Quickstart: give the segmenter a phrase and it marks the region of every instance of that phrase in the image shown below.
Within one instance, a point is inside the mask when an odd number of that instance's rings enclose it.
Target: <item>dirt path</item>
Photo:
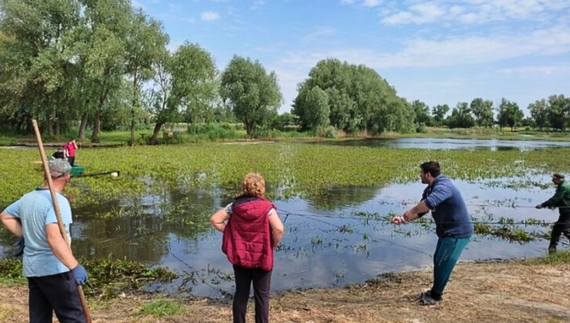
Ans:
[[[428,288],[431,281],[431,269],[390,275],[389,279],[364,285],[333,289],[316,289],[272,295],[270,317],[272,323],[363,323],[396,322],[408,323],[483,322],[504,323],[517,322],[570,322],[570,264],[560,265],[524,265],[517,262],[505,263],[480,263],[460,264],[454,272],[443,301],[432,307],[419,306],[416,300],[420,292]],[[162,322],[206,323],[231,322],[231,304],[205,300],[187,300],[183,302],[185,310],[183,315],[159,317],[138,314],[142,307],[158,299],[145,296],[117,298],[109,303],[88,299],[94,323],[120,323],[135,322],[139,323]],[[27,287],[0,286],[0,322],[27,322]],[[250,304],[248,322],[254,322]]]

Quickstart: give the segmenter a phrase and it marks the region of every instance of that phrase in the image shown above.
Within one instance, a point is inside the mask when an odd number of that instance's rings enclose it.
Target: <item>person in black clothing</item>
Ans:
[[[555,253],[561,236],[563,233],[570,241],[570,183],[566,182],[564,174],[556,173],[552,175],[552,182],[557,187],[554,196],[542,203],[536,205],[536,209],[549,208],[559,208],[559,218],[555,223],[552,230],[550,243],[548,249],[550,254]]]
[[[64,152],[60,146],[57,151],[52,154],[52,157],[58,159],[64,159],[65,157]]]

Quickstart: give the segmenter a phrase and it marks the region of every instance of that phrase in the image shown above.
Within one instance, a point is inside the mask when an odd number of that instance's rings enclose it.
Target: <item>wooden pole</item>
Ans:
[[[34,118],[32,121],[40,154],[40,156],[44,170],[46,180],[47,180],[56,216],[60,232],[63,238],[69,247],[72,253],[70,242],[66,233],[60,211],[59,205],[55,191],[53,187],[53,184],[43,145],[43,143],[37,122]],[[92,323],[90,312],[87,306],[86,300],[83,291],[82,286],[78,284],[78,291],[85,316],[87,323]]]

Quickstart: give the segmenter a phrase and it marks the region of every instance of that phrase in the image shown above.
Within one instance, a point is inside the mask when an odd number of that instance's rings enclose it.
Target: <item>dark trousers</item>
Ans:
[[[549,249],[556,249],[560,239],[561,235],[564,234],[570,241],[570,213],[564,213],[560,215],[558,221],[556,221],[554,225],[551,233],[551,237],[549,247]]]
[[[65,273],[41,277],[28,277],[29,293],[29,309],[30,323],[51,323],[54,311],[60,323],[85,323],[86,321],[77,286],[73,277],[69,272]]]
[[[70,165],[73,166],[74,166],[75,157],[68,157],[67,159]]]
[[[253,283],[255,306],[255,323],[269,323],[269,302],[271,275],[273,271],[267,271],[257,268],[250,269],[234,265],[234,271],[236,287],[233,303],[233,323],[245,323],[246,321],[247,305],[249,297],[251,284]]]
[[[470,237],[464,238],[442,237],[438,239],[436,250],[433,257],[434,263],[434,282],[431,291],[439,295],[442,295],[451,275],[452,272],[462,252],[470,240]]]

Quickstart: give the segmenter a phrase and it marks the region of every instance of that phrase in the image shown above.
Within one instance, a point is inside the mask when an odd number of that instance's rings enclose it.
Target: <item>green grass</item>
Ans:
[[[570,264],[570,250],[562,250],[553,254],[547,255],[543,257],[528,259],[523,260],[522,263],[528,265],[551,265]]]
[[[167,316],[171,316],[180,314],[184,314],[186,310],[184,305],[181,301],[177,300],[166,300],[162,299],[162,300],[155,301],[147,304],[142,308],[138,311],[138,315],[148,315],[160,318]]]

